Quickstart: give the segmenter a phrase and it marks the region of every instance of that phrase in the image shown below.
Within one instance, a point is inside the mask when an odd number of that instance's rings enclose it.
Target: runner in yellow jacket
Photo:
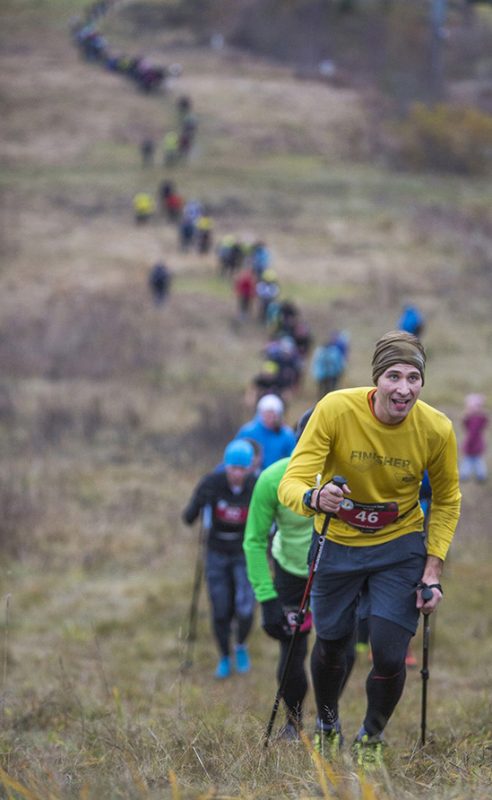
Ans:
[[[138,192],[133,199],[133,205],[136,224],[140,224],[143,223],[150,219],[155,212],[155,202],[153,198],[150,194],[143,192]]]
[[[332,392],[319,401],[292,456],[278,490],[279,500],[295,512],[313,516],[315,531],[320,534],[326,513],[333,513],[312,588],[311,601],[317,637],[312,656],[311,669],[318,711],[314,746],[324,754],[337,752],[342,738],[337,708],[342,676],[337,665],[354,628],[358,598],[363,593],[368,606],[373,665],[367,680],[367,713],[353,746],[359,764],[378,764],[382,758],[383,731],[402,694],[405,680],[405,654],[418,625],[419,611],[431,614],[443,596],[440,581],[441,569],[459,519],[460,501],[456,439],[450,419],[419,399],[425,376],[425,351],[419,340],[411,334],[394,330],[377,341],[372,363],[375,388],[355,388]],[[426,543],[419,494],[422,477],[427,468],[433,490],[432,503]],[[432,599],[423,602],[420,588],[426,585],[432,589]],[[336,474],[347,480],[342,490],[330,480]]]

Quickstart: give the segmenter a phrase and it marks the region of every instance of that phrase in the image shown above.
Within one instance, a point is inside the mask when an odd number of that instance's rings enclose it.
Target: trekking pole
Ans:
[[[188,628],[186,639],[187,644],[186,653],[186,657],[183,663],[183,669],[190,669],[193,663],[193,652],[194,646],[197,636],[197,623],[200,592],[204,569],[203,554],[205,539],[205,533],[208,527],[205,521],[205,513],[207,509],[206,507],[202,515],[198,540],[197,556],[196,558],[192,596],[189,615]]]
[[[322,530],[318,537],[316,549],[311,564],[309,573],[304,592],[299,608],[296,615],[296,621],[293,633],[292,633],[287,654],[266,731],[264,741],[264,748],[268,747],[269,741],[278,709],[285,690],[291,662],[297,638],[308,608],[310,593],[315,574],[318,568],[330,520],[335,515],[332,513],[327,513],[323,522]],[[334,476],[331,481],[341,489],[346,482],[346,478],[339,476]]]
[[[429,668],[428,670],[429,654],[430,624],[430,614],[423,614],[423,638],[422,667],[421,671],[422,681],[421,719],[421,745],[424,745],[426,741],[426,727],[427,705],[427,682],[429,678]],[[421,591],[422,599],[426,602],[433,597],[432,589],[424,586]]]

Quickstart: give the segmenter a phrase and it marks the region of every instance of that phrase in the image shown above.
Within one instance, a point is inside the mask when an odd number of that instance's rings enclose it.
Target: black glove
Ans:
[[[282,606],[278,598],[273,598],[262,603],[262,627],[269,636],[280,641],[288,641],[291,637],[293,632],[283,611]]]

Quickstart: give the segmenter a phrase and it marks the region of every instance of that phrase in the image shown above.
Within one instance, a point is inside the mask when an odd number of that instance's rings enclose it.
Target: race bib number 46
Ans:
[[[367,504],[359,503],[348,498],[345,498],[342,503],[337,515],[341,520],[365,533],[371,533],[380,530],[397,519],[399,514],[398,504],[395,502]]]

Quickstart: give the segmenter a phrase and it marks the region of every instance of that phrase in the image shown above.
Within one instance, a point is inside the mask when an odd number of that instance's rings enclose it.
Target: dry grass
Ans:
[[[211,682],[215,653],[203,597],[193,669],[183,673],[184,643],[196,551],[196,533],[181,526],[180,511],[194,482],[220,458],[224,444],[250,412],[243,403],[245,385],[256,370],[265,335],[254,323],[239,329],[232,324],[235,308],[231,288],[217,277],[215,257],[180,253],[175,229],[157,217],[145,230],[133,226],[130,198],[140,188],[156,189],[165,172],[160,164],[143,171],[136,146],[145,131],[160,136],[175,123],[175,93],[190,92],[201,120],[197,148],[189,164],[177,167],[174,176],[185,196],[209,201],[218,231],[265,237],[271,245],[285,297],[296,297],[318,340],[334,327],[349,328],[354,343],[346,384],[368,381],[372,341],[393,324],[404,300],[418,300],[428,316],[429,373],[424,395],[458,421],[464,392],[481,390],[492,400],[490,296],[490,188],[483,180],[400,175],[364,161],[364,102],[353,93],[295,81],[289,70],[228,53],[223,56],[179,42],[172,32],[148,31],[137,40],[143,51],[184,63],[184,76],[169,94],[147,99],[122,79],[80,61],[68,40],[68,17],[82,7],[78,2],[3,3],[2,22],[9,41],[0,58],[7,111],[0,172],[5,236],[0,271],[0,443],[9,461],[0,474],[2,597],[0,783],[6,798],[226,798],[315,797],[486,800],[492,783],[489,697],[492,631],[490,625],[490,499],[483,487],[465,486],[462,520],[446,575],[446,601],[435,622],[429,705],[430,742],[423,751],[418,748],[420,687],[419,672],[410,673],[406,693],[387,733],[394,746],[386,774],[375,782],[360,780],[347,757],[333,773],[312,760],[308,745],[261,747],[264,728],[273,699],[276,646],[257,629],[252,638],[253,673],[220,686]],[[175,274],[168,306],[152,306],[146,284],[148,267],[163,256]],[[366,665],[359,663],[342,702],[348,742],[360,723]],[[109,37],[133,53],[136,35],[116,13],[107,23]],[[316,398],[310,376],[288,410],[290,423]],[[306,715],[310,726],[315,712],[310,696]]]

